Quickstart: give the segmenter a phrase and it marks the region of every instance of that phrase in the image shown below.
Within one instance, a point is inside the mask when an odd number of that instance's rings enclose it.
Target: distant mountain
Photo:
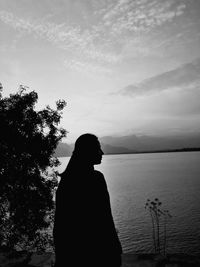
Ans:
[[[55,152],[55,155],[58,157],[62,157],[71,156],[74,146],[74,144],[69,144],[60,142]],[[101,144],[102,149],[105,155],[106,154],[117,154],[132,153],[133,151],[123,147],[113,146],[106,144]]]
[[[149,136],[145,135],[141,136],[131,135],[118,137],[108,136],[103,137],[99,139],[101,143],[102,148],[105,154],[117,154],[136,153],[145,152],[177,150],[184,149],[196,148],[200,148],[200,134],[181,134],[183,135],[165,136]],[[74,144],[59,143],[55,153],[56,156],[61,157],[67,156],[71,156],[73,150]]]
[[[132,150],[131,150],[127,148],[119,146],[113,146],[106,144],[105,144],[101,142],[101,146],[104,153],[105,154],[121,154],[130,153],[137,152]]]
[[[104,144],[108,144],[114,146],[121,146],[130,150],[134,150],[139,152],[144,151],[170,150],[188,148],[200,147],[200,134],[188,134],[186,135],[182,134],[184,135],[164,136],[139,136],[133,135],[117,137],[113,137],[109,136],[103,137],[100,139]]]

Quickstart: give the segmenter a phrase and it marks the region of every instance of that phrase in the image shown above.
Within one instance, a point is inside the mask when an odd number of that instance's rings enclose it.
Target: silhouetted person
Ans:
[[[61,175],[61,179],[56,194],[56,207],[54,227],[54,238],[56,258],[55,267],[62,267],[68,266],[79,267],[84,266],[91,267],[117,267],[121,266],[121,256],[122,250],[120,242],[117,235],[112,215],[109,195],[104,177],[102,173],[94,169],[94,165],[101,163],[103,152],[97,137],[91,134],[84,134],[77,139],[74,150],[66,169]]]

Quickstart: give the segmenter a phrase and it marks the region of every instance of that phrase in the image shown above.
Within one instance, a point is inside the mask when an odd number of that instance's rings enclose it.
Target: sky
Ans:
[[[135,134],[140,135],[167,135],[195,133],[200,132],[200,0],[194,0],[29,0],[0,0],[0,81],[3,86],[3,96],[16,92],[20,85],[28,86],[30,91],[35,90],[39,96],[37,108],[41,109],[48,105],[54,108],[56,100],[63,99],[68,103],[63,112],[60,126],[64,127],[68,132],[67,141],[72,142],[81,134],[87,132],[94,133],[99,137],[111,135],[116,136]]]

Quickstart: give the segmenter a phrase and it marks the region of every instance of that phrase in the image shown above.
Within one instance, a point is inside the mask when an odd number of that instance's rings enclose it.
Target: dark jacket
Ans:
[[[104,177],[102,173],[91,168],[80,168],[72,172],[68,171],[62,175],[61,180],[56,193],[56,208],[54,228],[54,237],[57,266],[62,266],[58,263],[72,258],[73,266],[98,266],[105,267],[120,266],[122,249],[115,227],[112,215],[109,195]]]

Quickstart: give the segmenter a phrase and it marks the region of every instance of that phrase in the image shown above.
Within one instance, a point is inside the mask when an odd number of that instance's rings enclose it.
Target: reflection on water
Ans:
[[[100,164],[94,167],[103,172],[109,189],[114,219],[119,232],[119,236],[122,243],[124,252],[151,252],[153,248],[152,243],[152,236],[151,221],[148,213],[144,208],[147,198],[153,199],[156,197],[162,201],[163,207],[169,210],[173,217],[168,226],[168,239],[167,252],[172,252],[199,253],[200,237],[200,152],[178,152],[176,153],[135,154],[121,155],[104,155],[101,166]],[[69,159],[70,158],[60,158],[62,164],[59,168],[59,171],[63,171]]]

